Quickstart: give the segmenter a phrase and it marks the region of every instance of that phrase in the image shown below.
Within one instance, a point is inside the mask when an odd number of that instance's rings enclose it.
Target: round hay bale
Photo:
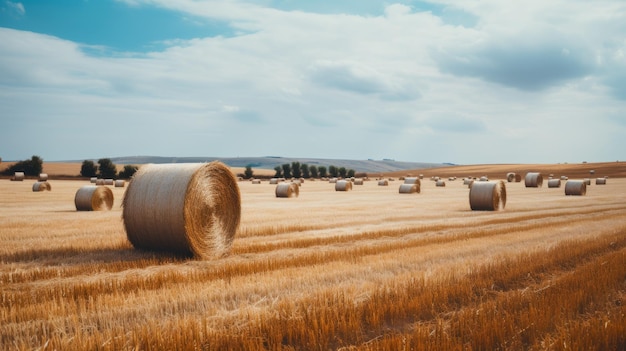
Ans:
[[[559,179],[550,179],[548,182],[548,188],[560,188],[561,186],[561,180]]]
[[[79,188],[75,195],[75,199],[74,200],[77,211],[100,211],[109,210],[113,207],[114,197],[112,191],[106,187],[102,187],[87,185]]]
[[[488,181],[489,181],[489,178],[486,176],[481,176],[479,179],[479,181],[483,182]]]
[[[420,187],[418,183],[408,184],[404,183],[406,184],[401,184],[399,188],[399,193],[401,194],[405,194],[420,193]]]
[[[470,206],[471,210],[488,211],[496,211],[505,208],[506,202],[506,187],[504,181],[498,181],[494,182],[474,182],[470,189],[469,196]]]
[[[588,172],[592,175],[595,174],[595,170],[591,170]]]
[[[50,191],[51,191],[51,184],[46,181],[38,181],[33,184],[32,189],[33,192]]]
[[[125,187],[125,181],[121,179],[117,179],[119,180],[115,180],[114,185],[116,187]]]
[[[95,184],[97,180],[97,177],[91,177],[90,179],[90,183],[94,183]]]
[[[446,185],[445,181],[440,179],[436,181],[436,186],[439,187],[445,187]]]
[[[568,180],[568,177],[563,175],[563,176],[560,177],[560,180],[564,180],[564,181]]]
[[[419,184],[421,183],[419,178],[417,177],[408,177],[404,179],[404,184]]]
[[[41,182],[49,180],[48,179],[48,174],[46,173],[40,173],[38,179],[38,181],[42,181]]]
[[[114,185],[114,180],[112,179],[104,179],[104,185]]]
[[[11,177],[11,181],[23,181],[25,179],[25,175],[24,172],[15,172],[13,177]]]
[[[583,182],[585,182],[586,185],[591,185],[591,179],[589,178],[585,178],[584,177]]]
[[[259,179],[253,179],[251,182],[251,184],[261,184],[261,180]]]
[[[515,177],[515,182],[521,182],[522,179],[522,175],[520,174],[516,174]]]
[[[297,197],[299,196],[299,187],[298,183],[293,182],[289,183],[287,182],[283,182],[278,184],[275,190],[276,197],[284,198]]]
[[[576,195],[581,196],[586,194],[586,186],[588,184],[584,181],[574,180],[570,180],[566,182],[565,187],[565,195]]]
[[[269,184],[271,185],[275,185],[279,183],[279,178],[271,178]]]
[[[526,174],[525,179],[525,187],[541,187],[543,183],[543,178],[541,174],[537,172],[530,172]]]
[[[337,180],[335,184],[335,190],[338,191],[348,191],[352,190],[352,182],[345,180]]]
[[[198,164],[151,164],[141,167],[129,183],[122,203],[123,209],[122,219],[129,240],[135,248],[162,251],[204,259],[223,256],[229,252],[241,218],[241,200],[236,178],[227,166],[220,162],[215,161],[210,163]]]
[[[338,179],[336,178],[330,178],[329,181],[329,183],[337,183]]]
[[[379,186],[388,186],[389,184],[388,180],[386,179],[381,179],[383,180],[379,180],[378,183]]]
[[[512,172],[508,172],[506,176],[507,182],[514,182],[516,178],[516,173]]]
[[[596,178],[596,180],[595,184],[598,185],[606,185],[606,179],[608,178]]]
[[[104,186],[105,184],[105,180],[103,179],[97,179],[95,183],[98,186]]]
[[[355,178],[353,182],[354,185],[362,185],[364,184],[364,180],[361,178]]]
[[[471,186],[474,181],[472,178],[464,178],[463,183],[465,185]]]

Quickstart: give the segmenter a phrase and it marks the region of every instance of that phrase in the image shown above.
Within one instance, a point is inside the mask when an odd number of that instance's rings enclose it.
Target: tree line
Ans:
[[[306,165],[308,164],[295,161],[290,164],[287,163],[274,167],[275,172],[274,177],[279,178],[312,178],[335,177],[341,177],[343,178],[355,176],[355,170],[351,169],[347,169],[344,167],[337,167],[331,164],[328,168],[324,166]],[[247,165],[244,174],[244,178],[249,179],[253,177],[252,165]]]
[[[129,179],[134,175],[138,168],[136,165],[125,165],[123,169],[119,172],[117,172],[117,166],[108,158],[102,158],[97,161],[97,165],[91,160],[84,160],[81,166],[80,175],[83,177],[97,177],[105,179]],[[2,173],[4,175],[12,175],[16,172],[23,172],[27,176],[37,177],[43,170],[43,159],[37,155],[33,155],[31,159],[19,161],[5,169]]]

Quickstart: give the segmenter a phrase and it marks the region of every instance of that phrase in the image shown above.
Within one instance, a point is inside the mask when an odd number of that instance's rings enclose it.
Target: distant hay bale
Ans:
[[[51,184],[46,181],[38,181],[33,184],[32,189],[33,192],[47,191],[51,191]]]
[[[353,185],[363,185],[364,183],[364,182],[363,178],[355,178],[353,183],[355,184]]]
[[[446,185],[445,181],[440,179],[436,181],[436,186],[439,187],[445,187]]]
[[[15,172],[13,177],[11,177],[11,181],[23,181],[25,179],[25,175],[24,172]]]
[[[537,172],[528,172],[525,177],[525,187],[541,187],[543,183],[543,178],[541,174]]]
[[[489,181],[489,178],[486,176],[481,176],[479,179],[479,181],[483,182],[488,181]]]
[[[418,178],[421,179],[423,179],[424,175],[423,174],[419,174]]]
[[[119,180],[115,180],[114,185],[116,187],[125,187],[125,181],[121,179],[117,179]]]
[[[261,184],[261,180],[259,179],[253,179],[251,182],[251,184]]]
[[[209,163],[197,164],[149,164],[140,168],[129,183],[122,203],[123,209],[122,219],[129,240],[135,248],[162,251],[204,259],[223,256],[229,252],[241,218],[241,200],[237,180],[228,167],[217,161]]]
[[[586,185],[591,185],[591,179],[589,178],[585,178],[584,177],[583,182],[585,182]]]
[[[595,174],[595,170],[591,170],[588,172],[592,175]]]
[[[516,178],[516,173],[512,172],[508,172],[506,176],[507,182],[514,182]]]
[[[104,185],[114,185],[114,180],[112,179],[104,179]]]
[[[561,180],[559,179],[551,179],[549,180],[548,181],[548,188],[560,188],[561,186]]]
[[[471,187],[474,182],[473,178],[464,178],[463,184],[469,186],[467,187]]]
[[[329,183],[337,183],[338,179],[336,178],[330,178],[329,181]]]
[[[504,181],[497,181],[495,182],[475,182],[470,189],[469,196],[470,206],[471,210],[486,211],[495,211],[506,208],[506,186]]]
[[[105,184],[105,180],[103,179],[97,179],[95,183],[98,186],[104,186]]]
[[[598,185],[606,185],[606,179],[608,178],[596,178],[595,184]]]
[[[348,191],[352,190],[352,182],[345,180],[337,180],[335,184],[335,190],[338,191]]]
[[[38,179],[38,181],[42,181],[41,182],[49,180],[48,179],[48,174],[46,173],[40,173]]]
[[[451,176],[453,177],[449,177],[448,180],[450,181],[454,181],[458,178],[455,176]]]
[[[420,193],[420,188],[419,183],[408,184],[404,183],[406,184],[401,184],[399,188],[399,193],[401,194],[405,194]]]
[[[298,183],[293,182],[289,183],[287,182],[283,182],[276,185],[275,193],[276,197],[284,198],[297,197],[299,196],[299,187]]]
[[[379,180],[378,183],[379,186],[388,186],[389,184],[388,180],[386,179],[381,179],[383,180]]]
[[[421,183],[419,178],[417,177],[408,177],[404,179],[404,184],[419,184]]]
[[[573,180],[568,180],[565,185],[565,195],[575,195],[582,196],[586,194],[586,187],[587,183],[585,181]]]
[[[568,177],[563,175],[563,176],[560,177],[560,180],[564,180],[564,181],[568,180]]]
[[[90,180],[90,182],[95,184],[97,181],[97,177],[91,177]]]
[[[520,174],[516,174],[515,177],[515,182],[521,182],[522,179],[522,175]]]
[[[279,178],[271,178],[269,184],[271,185],[275,185],[279,183]]]
[[[110,210],[113,205],[114,197],[112,191],[107,187],[102,187],[87,185],[79,188],[75,195],[75,199],[74,200],[77,211],[99,211]]]

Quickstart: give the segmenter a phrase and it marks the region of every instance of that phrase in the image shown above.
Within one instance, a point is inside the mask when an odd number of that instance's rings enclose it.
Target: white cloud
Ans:
[[[24,5],[20,2],[16,2],[8,1],[9,0],[5,1],[5,4],[10,12],[17,15],[22,16],[24,16],[26,12],[25,9]]]

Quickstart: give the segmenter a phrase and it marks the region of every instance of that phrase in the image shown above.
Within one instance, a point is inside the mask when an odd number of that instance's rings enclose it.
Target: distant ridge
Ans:
[[[347,169],[353,169],[357,172],[373,173],[382,172],[392,172],[405,170],[429,168],[449,166],[453,164],[445,163],[405,162],[388,159],[378,160],[369,159],[365,160],[333,159],[283,157],[277,156],[255,157],[174,157],[152,156],[128,156],[124,157],[110,157],[111,161],[116,164],[136,164],[159,163],[196,163],[209,162],[214,160],[218,160],[231,167],[245,167],[249,165],[254,169],[273,169],[286,163],[298,162],[308,164],[306,165],[344,167]]]

